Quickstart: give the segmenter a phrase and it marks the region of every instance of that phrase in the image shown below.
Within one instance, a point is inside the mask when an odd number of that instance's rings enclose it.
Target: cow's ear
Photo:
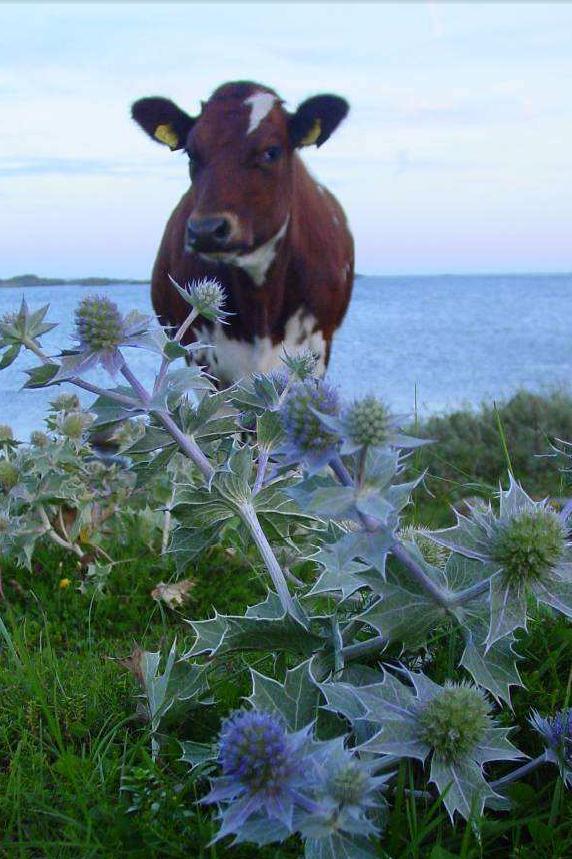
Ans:
[[[289,131],[291,143],[295,147],[300,147],[312,145],[321,146],[330,136],[347,114],[350,106],[343,98],[333,95],[319,95],[306,100],[300,105],[295,113],[290,116],[289,123]]]
[[[179,108],[173,101],[160,97],[148,97],[136,101],[132,106],[132,117],[150,137],[174,150],[182,149],[185,145],[188,134],[194,124],[195,120]]]

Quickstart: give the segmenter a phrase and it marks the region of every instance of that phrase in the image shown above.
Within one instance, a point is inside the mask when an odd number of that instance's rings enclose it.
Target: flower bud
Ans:
[[[16,486],[19,480],[19,469],[11,462],[5,459],[0,459],[0,489],[7,494],[15,486]]]
[[[326,791],[333,799],[341,805],[360,805],[366,801],[371,790],[372,777],[362,763],[355,760],[347,760],[328,774],[325,786]]]
[[[552,510],[540,507],[533,510],[526,510],[507,522],[500,524],[494,538],[491,555],[494,560],[502,566],[505,580],[511,582],[533,582],[542,581],[559,562],[566,548],[566,529],[559,516]]]
[[[116,304],[104,296],[87,296],[80,303],[75,313],[76,329],[77,336],[83,348],[92,352],[110,350],[118,347],[124,338],[124,329],[123,318]]]
[[[368,396],[355,402],[348,410],[345,417],[345,423],[349,438],[352,442],[361,446],[381,446],[387,443],[390,427],[390,412],[380,400],[373,396]]]
[[[0,424],[0,443],[4,441],[13,441],[14,437],[12,428],[8,425]]]
[[[94,419],[92,415],[81,412],[71,412],[65,416],[59,425],[59,429],[63,435],[72,440],[80,440],[85,430],[90,426]]]
[[[419,720],[422,731],[422,739],[435,750],[434,751],[448,762],[454,762],[467,756],[482,739],[491,723],[488,713],[489,709],[486,700],[478,688],[468,685],[458,685],[452,684],[445,687],[431,700],[425,705],[419,716]]]
[[[33,431],[30,435],[30,442],[33,446],[37,447],[42,448],[46,447],[49,443],[50,439],[44,432],[40,431]]]
[[[284,401],[281,411],[283,427],[289,442],[302,453],[317,452],[323,451],[336,444],[338,437],[333,433],[326,429],[313,410],[332,416],[339,414],[339,402],[335,390],[322,381],[314,379],[308,379],[294,385]]]
[[[203,280],[190,282],[187,287],[190,302],[195,309],[204,316],[212,318],[217,316],[220,312],[225,302],[225,293],[223,288],[219,282],[213,278],[204,278]]]
[[[64,412],[77,411],[80,407],[80,401],[76,394],[62,393],[50,403],[52,410],[58,412],[62,411]]]
[[[444,567],[451,553],[449,549],[444,546],[437,543],[430,538],[430,530],[423,526],[408,525],[400,531],[398,535],[401,540],[415,543],[425,561],[432,566],[442,568]]]
[[[290,374],[301,381],[305,380],[316,375],[318,364],[318,355],[309,349],[306,349],[301,352],[291,355],[285,355],[283,361]]]

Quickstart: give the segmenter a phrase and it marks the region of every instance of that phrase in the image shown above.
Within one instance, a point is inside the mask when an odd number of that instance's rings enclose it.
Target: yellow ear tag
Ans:
[[[160,124],[156,129],[153,136],[159,141],[167,145],[172,149],[176,149],[179,144],[178,136],[169,124]]]
[[[307,146],[315,144],[317,140],[321,133],[321,119],[315,119],[313,124],[310,130],[306,136],[300,141],[300,146]]]

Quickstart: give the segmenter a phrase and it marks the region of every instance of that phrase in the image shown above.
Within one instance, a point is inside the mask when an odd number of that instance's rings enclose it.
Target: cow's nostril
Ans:
[[[220,223],[216,226],[213,233],[216,238],[220,240],[223,240],[227,238],[230,232],[230,226],[229,222],[225,219],[221,219]]]
[[[203,247],[206,251],[210,246],[221,246],[227,241],[231,233],[231,224],[228,218],[222,216],[220,217],[196,218],[189,218],[187,225],[187,242],[198,249]]]

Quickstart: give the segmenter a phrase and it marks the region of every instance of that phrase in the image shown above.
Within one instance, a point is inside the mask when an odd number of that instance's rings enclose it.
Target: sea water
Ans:
[[[520,389],[545,392],[557,388],[572,392],[572,275],[358,277],[349,310],[334,340],[328,377],[346,399],[373,392],[383,398],[395,412],[425,415],[445,412],[460,407],[477,407],[481,402],[504,399]],[[50,303],[47,319],[60,325],[42,339],[50,355],[71,345],[76,304],[87,294],[105,294],[117,303],[123,313],[132,309],[151,314],[148,286],[122,284],[96,289],[74,285],[25,288],[0,288],[0,315],[18,309],[23,294],[31,309]],[[14,364],[0,372],[0,423],[12,424],[16,437],[27,441],[31,430],[43,427],[43,416],[50,400],[62,389],[21,390],[27,377],[23,370],[38,363],[37,357],[22,354]],[[128,349],[125,355],[143,381],[151,382],[157,365],[157,357],[140,349]],[[100,368],[89,376],[90,380],[104,385],[108,378]],[[82,394],[84,404],[93,398]]]

